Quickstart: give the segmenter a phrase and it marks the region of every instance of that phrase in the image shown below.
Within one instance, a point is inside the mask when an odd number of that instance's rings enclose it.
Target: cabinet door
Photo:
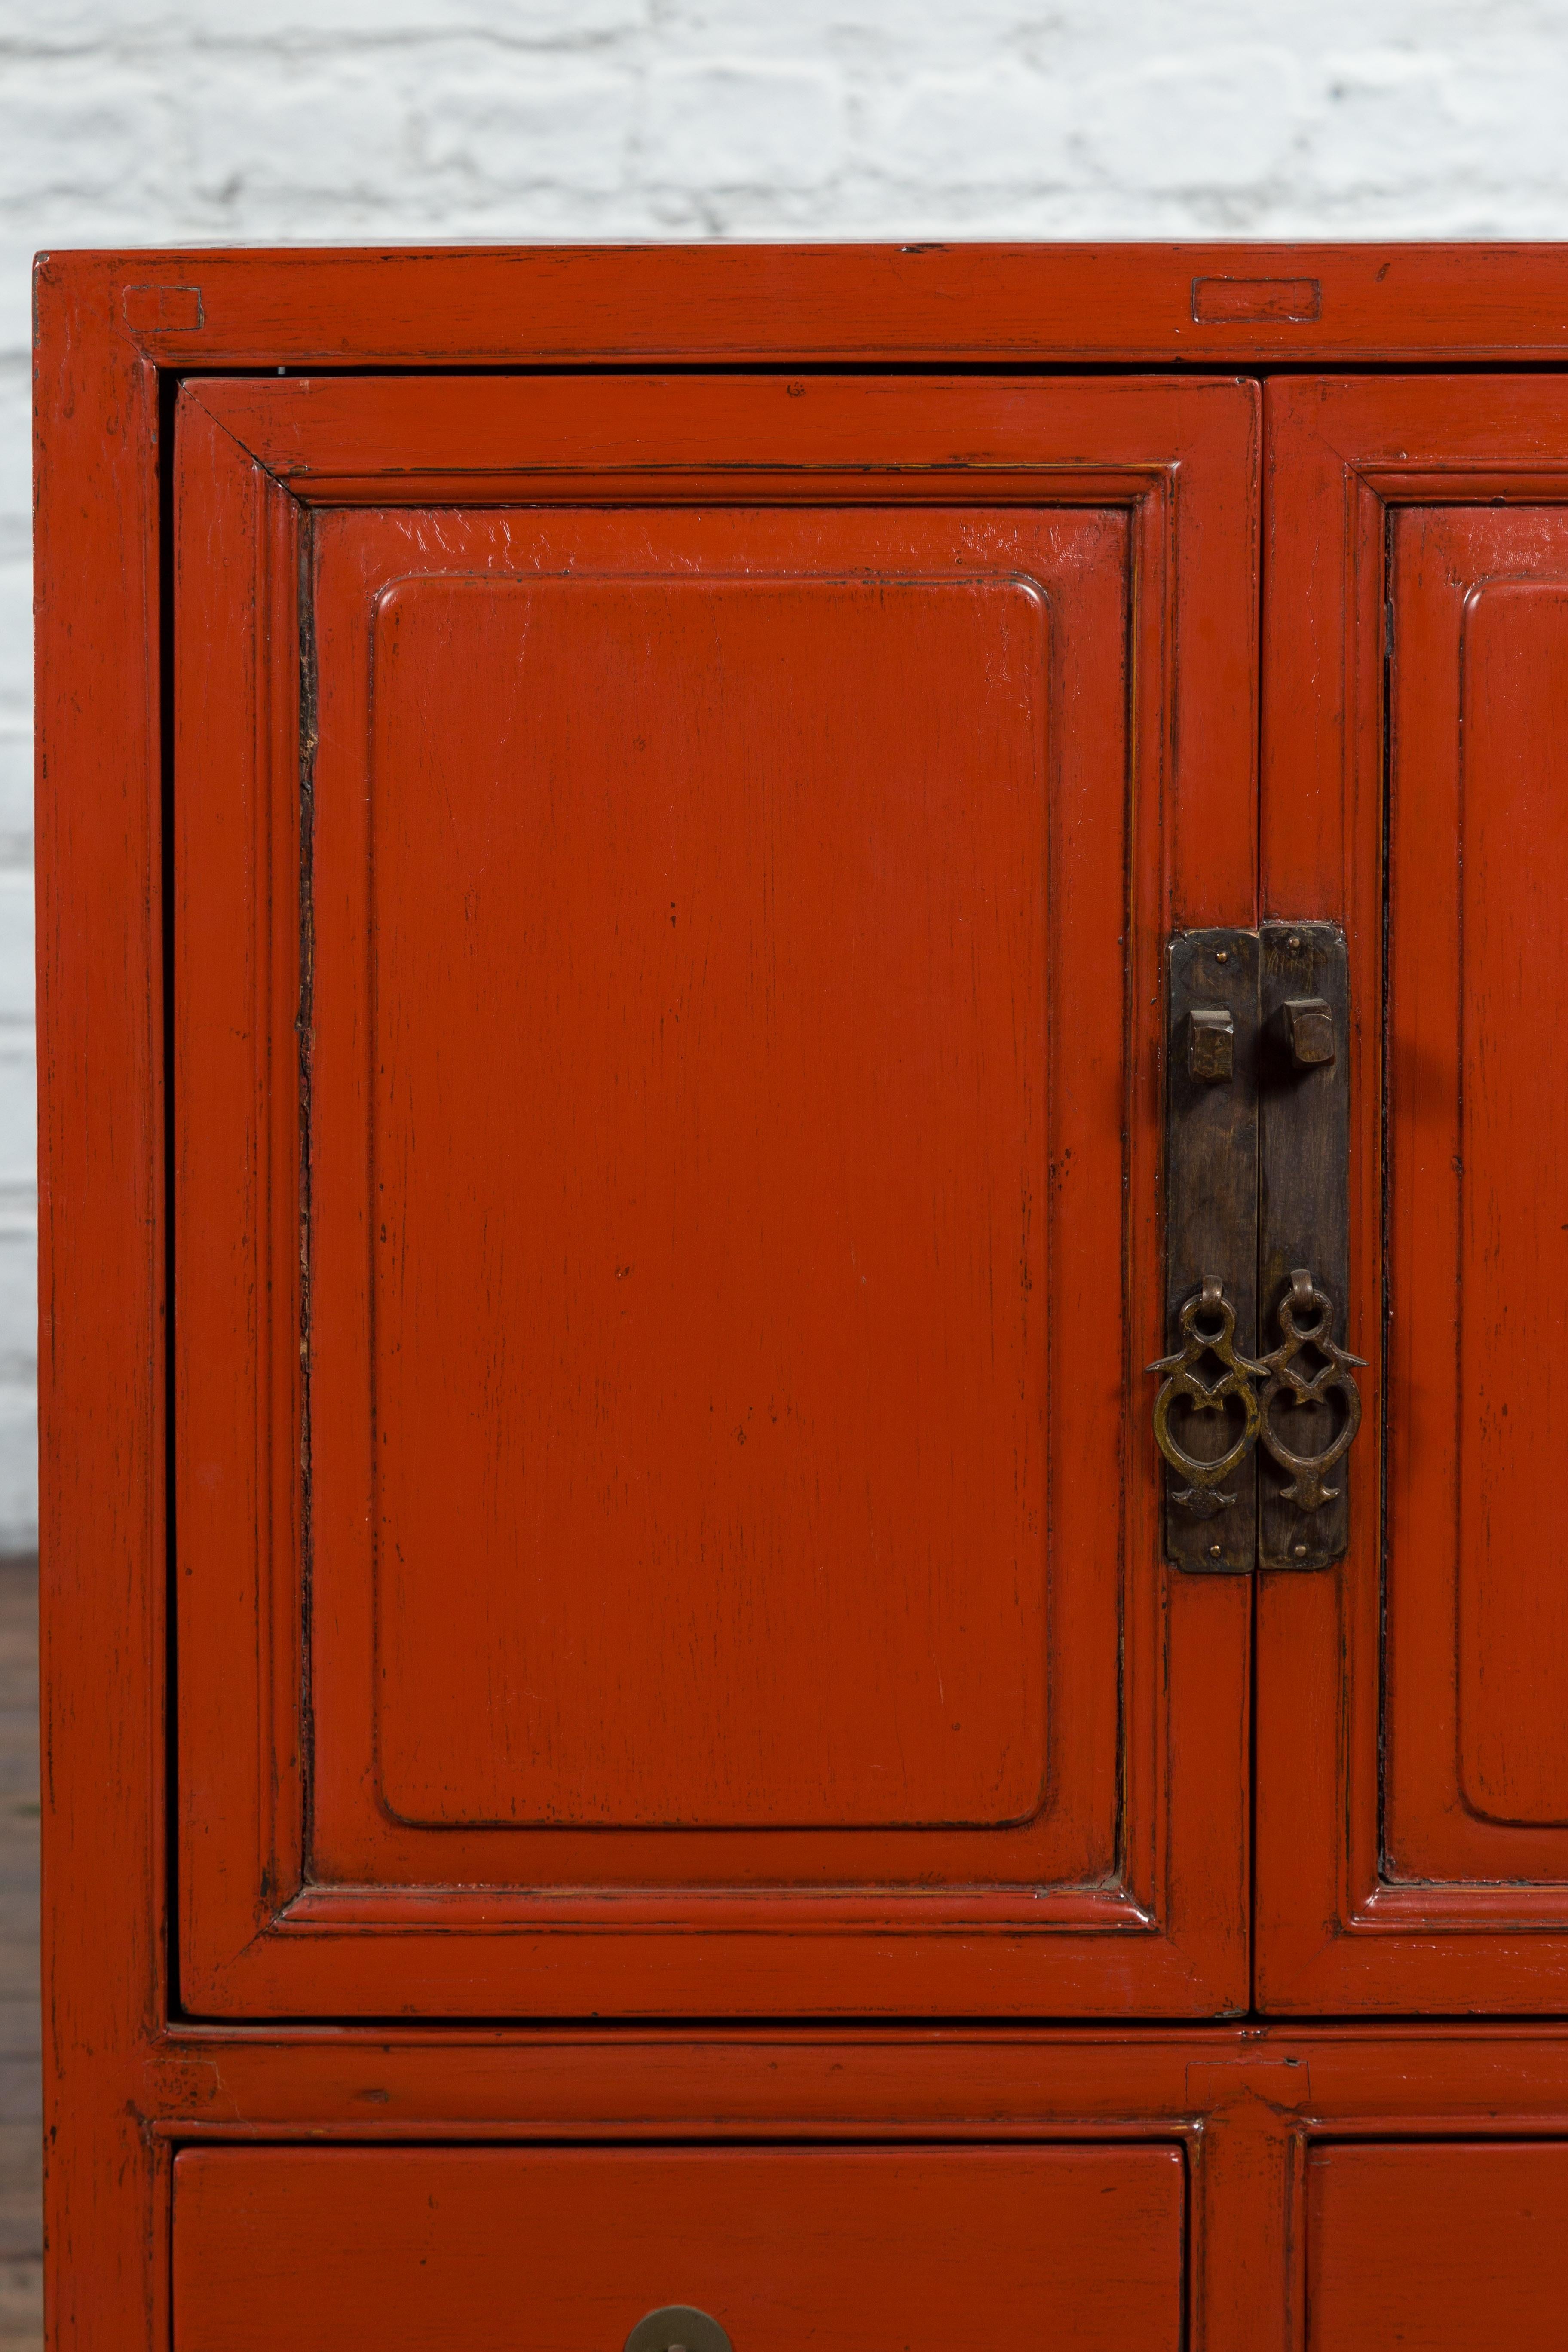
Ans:
[[[1264,871],[1270,908],[1342,916],[1349,927],[1355,1005],[1352,1343],[1371,1359],[1351,1555],[1335,1574],[1264,1579],[1258,1601],[1258,1982],[1267,2006],[1288,2009],[1561,2009],[1568,2000],[1568,1608],[1561,1467],[1568,1383],[1568,407],[1561,379],[1288,383],[1269,388],[1271,569],[1266,583]]]
[[[178,419],[174,988],[181,1987],[197,2012],[1205,2011],[1245,2003],[1249,1590],[1163,1569],[1145,1363],[1160,1352],[1161,943],[1172,922],[1251,918],[1257,397],[1253,385],[619,379],[235,383],[187,390]]]

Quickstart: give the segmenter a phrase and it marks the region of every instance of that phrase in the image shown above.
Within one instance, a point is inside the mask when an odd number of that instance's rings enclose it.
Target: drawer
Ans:
[[[736,2352],[796,2352],[804,2341],[858,2352],[944,2352],[955,2345],[1058,2344],[1081,2352],[1175,2352],[1181,2341],[1185,2168],[1177,2147],[1026,2147],[925,2149],[207,2149],[181,2153],[174,2166],[174,2291],[175,2352],[340,2352],[351,2342],[391,2351],[619,2352],[637,2324],[660,2306],[691,2306],[718,2321]]]
[[[1309,2352],[1475,2352],[1484,2347],[1526,2347],[1561,2343],[1568,2298],[1568,2144],[1506,2142],[1328,2147],[1314,2151],[1309,2170]]]

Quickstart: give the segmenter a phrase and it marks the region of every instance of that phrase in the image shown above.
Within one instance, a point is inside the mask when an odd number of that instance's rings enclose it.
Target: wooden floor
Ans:
[[[41,2347],[40,2070],[38,1914],[37,1580],[36,1560],[0,1558],[0,2348]]]

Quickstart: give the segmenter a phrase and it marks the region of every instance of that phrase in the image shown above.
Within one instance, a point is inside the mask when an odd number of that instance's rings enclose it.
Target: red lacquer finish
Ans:
[[[1477,2345],[1546,2345],[1558,2338],[1568,2281],[1568,2147],[1508,2142],[1492,2145],[1333,2147],[1316,2150],[1310,2161],[1307,2202],[1309,2347],[1337,2352],[1384,2352],[1384,2347],[1410,2347],[1410,2352],[1469,2352]]]
[[[1568,1881],[1568,1731],[1561,1698],[1568,1681],[1568,1594],[1559,1570],[1562,1537],[1557,1453],[1568,1398],[1560,1329],[1568,1260],[1568,1226],[1552,1211],[1555,1175],[1568,1155],[1563,1090],[1542,1080],[1560,1057],[1567,995],[1562,911],[1567,891],[1568,511],[1535,502],[1508,508],[1403,509],[1394,522],[1394,621],[1404,653],[1395,674],[1391,849],[1391,1179],[1395,1358],[1409,1423],[1391,1451],[1393,1519],[1389,1580],[1394,1631],[1385,1869],[1394,1880]]]
[[[1180,2147],[820,2151],[194,2151],[180,2156],[174,2169],[174,2324],[184,2352],[260,2352],[284,2335],[303,2352],[325,2352],[360,2336],[399,2349],[457,2341],[479,2352],[501,2352],[520,2336],[574,2352],[622,2342],[652,2306],[692,2306],[717,2321],[733,2343],[780,2352],[805,2338],[851,2344],[1014,2340],[1038,2335],[1095,2352],[1175,2352],[1182,2340],[1184,2170]]]
[[[773,368],[851,362],[1091,367],[1097,363],[1244,367],[1488,361],[1500,364],[1550,362],[1568,354],[1568,286],[1561,245],[1360,244],[1313,246],[1258,244],[954,245],[597,248],[156,252],[49,257],[50,275],[98,291],[111,325],[173,371],[267,364],[306,367],[715,362]]]
[[[1120,777],[1121,518],[964,580],[910,533],[745,515],[611,544],[531,580],[511,566],[563,563],[567,551],[470,530],[444,562],[374,592],[365,853],[339,814],[355,751],[338,743],[345,681],[326,677],[317,766],[312,1323],[321,1451],[356,1413],[375,1428],[371,1470],[377,1789],[391,1822],[412,1830],[663,1832],[633,1876],[658,1875],[659,1844],[711,1832],[771,1877],[847,1874],[816,1843],[847,1832],[859,1872],[894,1878],[901,1833],[995,1832],[1036,1819],[1047,1801],[1045,1489],[1047,1131],[1047,915],[1051,603],[1084,585],[1086,670],[1107,670],[1099,800]],[[368,1227],[372,1272],[361,1318],[368,1360],[348,1361],[323,1286]],[[335,605],[319,554],[318,673],[363,651],[362,597]],[[369,1099],[333,1116],[366,941]],[[315,1545],[318,1594],[354,1576],[327,1526]],[[1089,1877],[1114,1863],[1110,1836],[1069,1867]],[[574,1842],[564,1875],[595,1868]]]
[[[49,2337],[54,2352],[202,2352],[289,2340],[618,2346],[642,2310],[706,2297],[742,2352],[810,2333],[856,2352],[996,2339],[1269,2352],[1555,2340],[1568,2137],[1568,1780],[1555,1481],[1563,1351],[1559,1208],[1568,449],[1568,262],[1559,248],[1174,247],[59,256],[40,268],[37,347]],[[1163,1569],[1146,1364],[1163,1350],[1163,946],[1172,929],[1268,915],[1342,920],[1353,985],[1351,1344],[1368,1363],[1346,1560],[1250,1584]]]
[[[1155,1349],[1159,943],[1175,911],[1249,908],[1255,392],[1237,385],[696,382],[230,384],[187,394],[176,430],[176,1114],[184,2000],[213,2012],[1225,2011],[1244,2001],[1246,1588],[1164,1580],[1154,1552],[1152,1466],[1128,1437]],[[268,650],[289,633],[307,546],[312,742],[306,832],[286,785],[297,719]],[[541,469],[498,511],[503,457],[521,448]],[[310,940],[304,1063],[296,1058],[300,910]]]
[[[1371,1400],[1386,1381],[1385,1527],[1358,1510],[1351,1555],[1332,1578],[1265,1578],[1258,1599],[1257,1986],[1268,2010],[1557,2010],[1568,1996],[1568,1745],[1559,1697],[1564,1643],[1555,1447],[1562,1380],[1562,1220],[1550,1205],[1558,1094],[1551,1079],[1563,995],[1561,667],[1568,541],[1568,394],[1557,381],[1488,379],[1281,383],[1269,386],[1262,836],[1267,898],[1281,913],[1308,903],[1347,922],[1358,1020],[1352,1152],[1353,1342],[1376,1360],[1363,1377]]]

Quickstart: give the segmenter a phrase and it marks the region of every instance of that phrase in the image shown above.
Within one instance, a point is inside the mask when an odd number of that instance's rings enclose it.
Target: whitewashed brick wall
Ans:
[[[39,246],[258,240],[1268,236],[1568,236],[1568,0],[0,0],[0,1549],[27,1540],[34,1519],[28,688],[27,265]]]

